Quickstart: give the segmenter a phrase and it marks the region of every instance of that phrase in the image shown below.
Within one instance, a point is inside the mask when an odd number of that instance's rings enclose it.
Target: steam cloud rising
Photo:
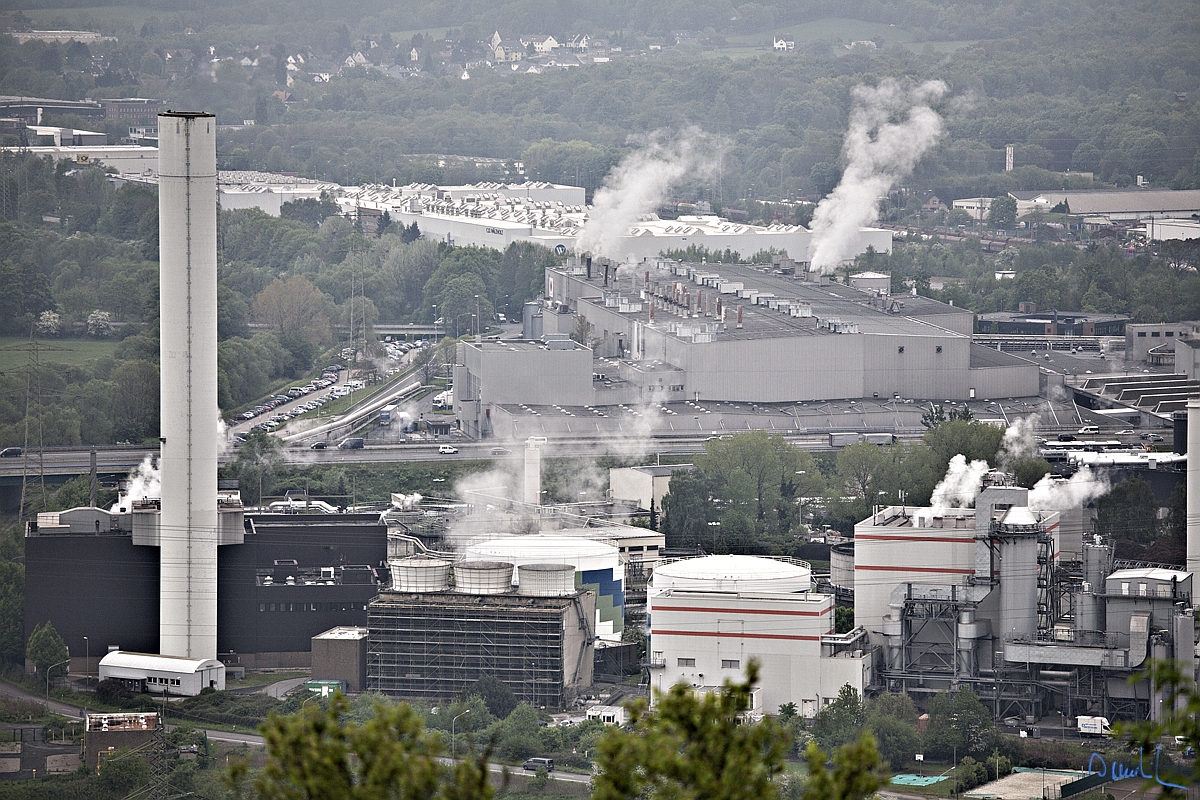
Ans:
[[[972,506],[980,490],[982,480],[990,468],[986,460],[975,460],[968,463],[964,455],[956,454],[949,462],[948,469],[942,481],[937,484],[931,497],[932,516],[943,516],[950,508],[967,507]]]
[[[813,234],[811,263],[813,270],[826,271],[854,255],[858,230],[875,222],[878,216],[877,201],[899,181],[910,174],[922,156],[943,135],[943,118],[929,105],[946,94],[947,88],[942,81],[928,81],[915,87],[906,86],[893,79],[885,79],[875,88],[859,87],[854,90],[856,105],[851,113],[843,150],[847,166],[840,183],[835,190],[820,202],[814,214],[811,227]]]
[[[620,239],[641,215],[651,212],[670,196],[670,189],[685,177],[703,180],[715,176],[719,169],[721,140],[693,127],[670,139],[662,133],[655,134],[640,148],[623,159],[606,177],[604,185],[595,194],[588,219],[578,239],[578,250],[619,259],[624,256],[620,249]]]

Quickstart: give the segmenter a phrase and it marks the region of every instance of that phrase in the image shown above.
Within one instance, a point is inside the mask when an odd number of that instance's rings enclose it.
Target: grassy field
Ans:
[[[72,339],[39,340],[40,361],[44,364],[54,363],[72,366],[79,366],[104,356],[112,356],[119,342],[110,340]],[[24,337],[0,337],[0,372],[14,372],[29,364],[28,339]]]
[[[226,690],[266,686],[280,681],[309,676],[310,672],[248,672],[243,679],[226,679]]]

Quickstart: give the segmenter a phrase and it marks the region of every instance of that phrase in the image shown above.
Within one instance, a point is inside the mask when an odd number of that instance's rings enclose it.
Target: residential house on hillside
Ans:
[[[566,49],[579,52],[585,51],[589,48],[591,41],[591,37],[586,34],[577,34],[569,37],[561,46]]]
[[[778,52],[783,52],[794,51],[795,47],[795,41],[793,40],[777,37],[775,37],[773,41],[773,49]]]
[[[502,41],[493,48],[494,59],[497,63],[514,62],[521,61],[525,55],[525,49],[519,41]]]
[[[525,36],[520,37],[520,42],[527,46],[532,44],[536,53],[541,54],[548,54],[560,46],[559,42],[551,35],[539,34],[535,35]]]

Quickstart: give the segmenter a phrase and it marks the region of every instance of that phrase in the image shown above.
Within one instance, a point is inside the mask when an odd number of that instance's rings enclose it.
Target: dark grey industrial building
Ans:
[[[368,603],[379,592],[375,569],[386,561],[386,528],[376,515],[247,515],[243,542],[218,548],[218,651],[227,664],[258,668],[308,666],[313,635],[340,625],[366,625]],[[76,659],[90,655],[92,671],[111,645],[128,651],[159,652],[159,548],[134,544],[132,515],[82,508],[41,516],[42,525],[31,524],[26,537],[25,637],[39,624],[50,620]]]

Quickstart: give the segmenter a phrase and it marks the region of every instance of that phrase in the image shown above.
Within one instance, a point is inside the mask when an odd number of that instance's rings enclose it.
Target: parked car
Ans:
[[[438,450],[439,454],[455,454],[459,452],[457,447],[450,445],[441,445]]]

